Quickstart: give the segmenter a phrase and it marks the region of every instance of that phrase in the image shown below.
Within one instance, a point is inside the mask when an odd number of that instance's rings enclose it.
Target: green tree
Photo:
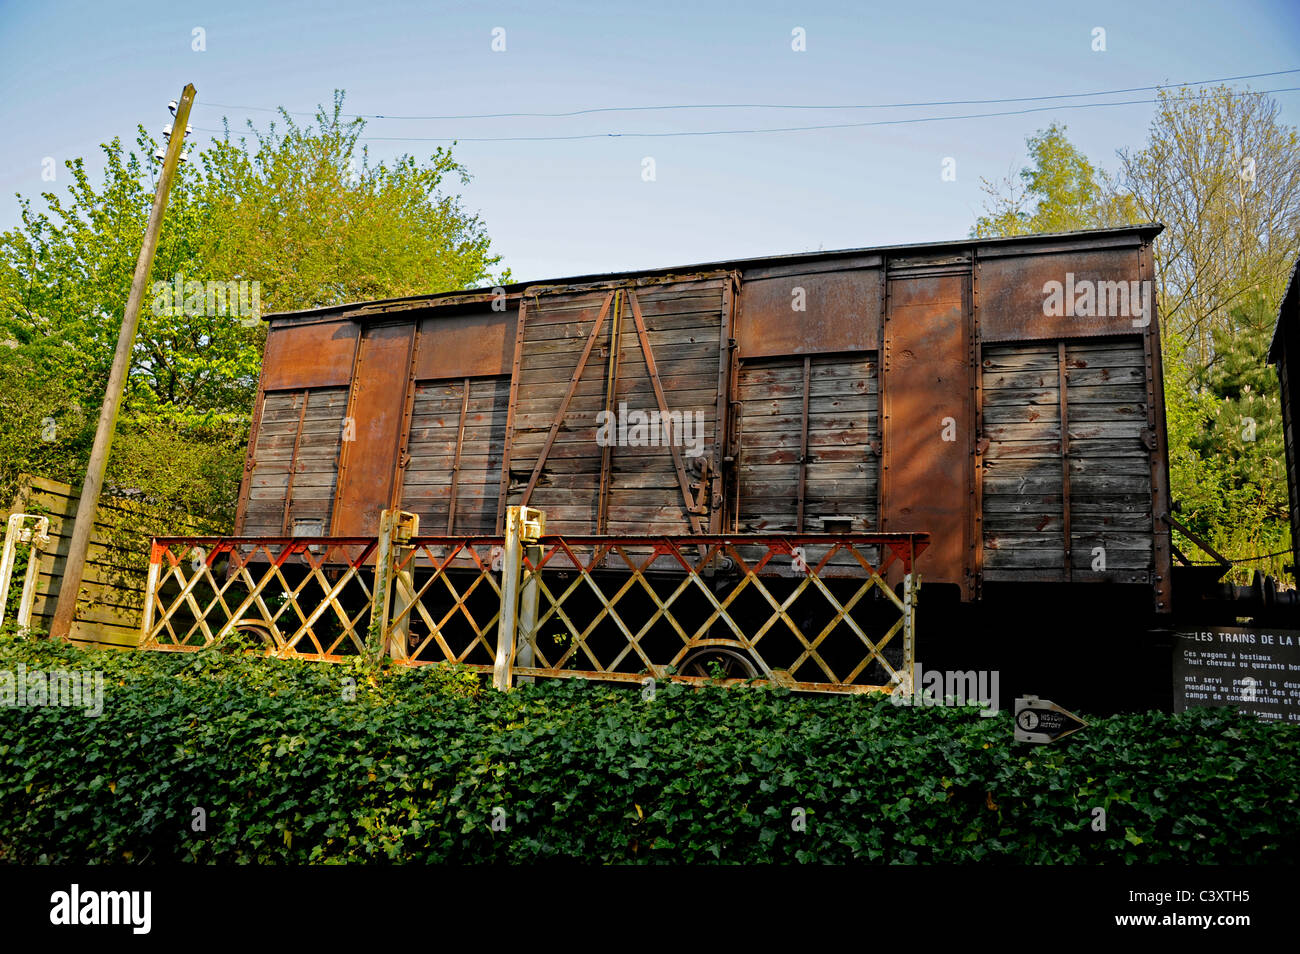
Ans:
[[[988,196],[985,215],[978,217],[971,231],[972,237],[982,237],[1061,232],[1128,224],[1138,221],[1136,208],[1128,197],[1116,191],[1112,180],[1067,139],[1065,125],[1054,123],[1026,140],[1031,165],[997,183],[982,178],[982,189]]]
[[[1234,308],[1231,317],[1234,333],[1219,329],[1214,332],[1215,361],[1200,372],[1196,391],[1182,406],[1193,409],[1185,436],[1184,453],[1172,479],[1175,498],[1181,502],[1182,520],[1222,552],[1244,559],[1285,551],[1291,543],[1279,385],[1273,369],[1266,362],[1273,329],[1273,305],[1260,294]],[[1287,559],[1281,555],[1268,561],[1253,561],[1235,573],[1243,583],[1256,567],[1279,575]]]
[[[1122,170],[1118,183],[1135,204],[1142,221],[1159,221],[1167,227],[1156,244],[1156,270],[1163,322],[1169,332],[1190,338],[1189,362],[1175,368],[1188,383],[1215,359],[1215,331],[1231,334],[1235,330],[1232,315],[1250,313],[1235,306],[1258,296],[1277,303],[1300,248],[1300,147],[1295,129],[1278,121],[1278,103],[1262,94],[1219,89],[1162,91],[1146,144],[1138,151],[1120,150]]]
[[[228,129],[178,170],[150,279],[153,283],[255,281],[262,313],[506,282],[481,220],[464,209],[452,186],[468,181],[468,171],[444,148],[424,161],[408,155],[391,162],[372,162],[359,141],[365,121],[342,116],[343,95],[337,92],[331,110],[319,109],[314,125],[300,126],[285,112],[280,123],[235,139]],[[43,209],[21,197],[21,224],[0,235],[0,344],[0,372],[10,384],[0,402],[0,495],[8,497],[20,472],[30,471],[76,483],[82,474],[159,168],[154,139],[141,127],[131,152],[117,139],[104,146],[105,170],[95,182],[79,158],[66,164],[72,179],[64,194],[42,193]],[[264,325],[227,309],[196,309],[154,294],[145,303],[109,474],[110,485],[202,516],[232,518],[265,336]]]

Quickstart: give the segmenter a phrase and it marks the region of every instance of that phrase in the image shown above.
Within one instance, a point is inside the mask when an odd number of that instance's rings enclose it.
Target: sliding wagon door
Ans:
[[[528,293],[520,309],[506,436],[506,460],[499,491],[506,504],[535,506],[546,512],[548,529],[560,533],[690,533],[721,529],[720,421],[724,417],[734,279],[717,275],[704,279]]]

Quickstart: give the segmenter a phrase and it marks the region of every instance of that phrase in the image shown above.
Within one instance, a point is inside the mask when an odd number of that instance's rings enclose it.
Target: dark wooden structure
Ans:
[[[550,532],[587,534],[929,531],[932,542],[917,564],[927,587],[943,583],[963,602],[979,601],[988,585],[1065,583],[1085,601],[1095,584],[1121,585],[1157,614],[1170,609],[1169,499],[1159,335],[1154,303],[1151,243],[1159,225],[1121,229],[826,252],[521,284],[272,315],[236,529],[237,535],[363,535],[375,533],[381,510],[395,505],[418,514],[422,533],[496,532],[508,505],[526,503],[546,511]],[[671,419],[678,439],[670,445],[598,441],[600,421],[633,412]]]
[[[1293,268],[1278,311],[1278,318],[1268,356],[1269,362],[1276,366],[1280,385],[1286,464],[1288,478],[1290,519],[1292,534],[1293,574],[1300,565],[1300,488],[1297,483],[1300,478],[1296,455],[1295,430],[1300,424],[1300,388],[1296,379],[1296,366],[1300,361],[1300,258]]]

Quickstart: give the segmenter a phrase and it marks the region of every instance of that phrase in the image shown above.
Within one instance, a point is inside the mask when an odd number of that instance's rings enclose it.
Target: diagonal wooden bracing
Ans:
[[[614,295],[612,291],[606,295],[577,363],[566,392],[556,413],[547,436],[520,500],[520,506],[526,505],[537,483],[556,438],[563,424],[564,419],[606,318],[610,310]],[[524,322],[522,313],[519,320],[521,330]],[[505,477],[508,481],[508,467]],[[512,406],[515,401],[512,394]]]
[[[701,526],[683,462],[681,448],[671,430],[671,418],[663,387],[648,336],[639,301],[633,289],[628,289],[628,295],[639,341],[661,417],[662,426],[670,428],[667,441],[682,494],[685,510],[692,532],[701,533]]]

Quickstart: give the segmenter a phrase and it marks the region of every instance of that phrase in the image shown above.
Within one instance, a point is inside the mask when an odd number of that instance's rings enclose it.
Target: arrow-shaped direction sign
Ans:
[[[1015,727],[1014,736],[1017,741],[1040,744],[1049,743],[1084,727],[1088,724],[1072,713],[1050,701],[1034,696],[1028,696],[1015,699]]]

